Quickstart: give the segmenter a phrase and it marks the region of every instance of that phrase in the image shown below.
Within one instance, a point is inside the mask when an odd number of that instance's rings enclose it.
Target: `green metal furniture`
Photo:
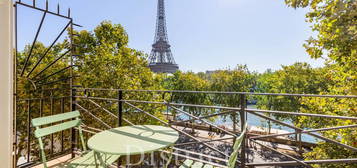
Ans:
[[[118,159],[120,155],[106,155],[105,157],[102,155],[95,155],[95,152],[91,151],[88,152],[86,145],[84,141],[82,130],[80,126],[81,124],[80,115],[79,111],[72,111],[74,112],[69,112],[61,114],[43,117],[32,119],[32,125],[36,128],[35,133],[35,137],[38,139],[41,152],[41,156],[44,168],[47,168],[47,164],[43,142],[42,137],[65,130],[74,128],[78,129],[82,146],[85,153],[84,155],[72,161],[63,167],[74,168],[91,168],[98,167],[98,159],[105,158],[105,163],[112,163]]]
[[[88,141],[88,147],[94,151],[103,154],[107,154],[124,155],[128,156],[149,153],[154,151],[158,151],[161,149],[170,147],[177,141],[179,137],[179,133],[173,129],[168,127],[161,126],[155,125],[135,125],[131,126],[126,126],[112,129],[101,132],[91,137]]]
[[[227,167],[230,168],[235,168],[236,163],[238,156],[239,151],[242,143],[243,143],[244,138],[246,134],[246,131],[247,125],[245,125],[243,130],[239,137],[236,140],[233,146],[233,151],[230,156],[229,158]],[[196,162],[192,160],[188,159],[187,158],[179,168],[211,168],[216,167],[209,164],[205,164],[201,162],[196,161]]]
[[[178,132],[171,128],[162,126],[154,125],[135,125],[133,126],[126,126],[115,128],[101,132],[91,137],[88,141],[88,147],[93,150],[97,152],[105,154],[126,155],[134,155],[147,153],[159,150],[168,147],[176,142],[179,136]]]

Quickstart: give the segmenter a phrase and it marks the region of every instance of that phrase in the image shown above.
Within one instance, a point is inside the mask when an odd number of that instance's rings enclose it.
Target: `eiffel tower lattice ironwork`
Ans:
[[[155,36],[154,43],[152,46],[152,49],[151,54],[149,58],[149,67],[153,72],[164,73],[173,73],[177,71],[179,67],[178,66],[175,62],[170,47],[171,47],[168,41],[167,30],[166,26],[165,11],[164,0],[158,0],[157,18],[156,27],[156,32]]]

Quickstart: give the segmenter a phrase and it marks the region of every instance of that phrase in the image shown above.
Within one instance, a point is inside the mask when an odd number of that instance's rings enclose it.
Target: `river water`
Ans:
[[[268,126],[267,120],[261,118],[252,114],[248,113],[247,115],[247,119],[248,125],[258,127],[262,127],[266,129]],[[209,121],[213,124],[218,125],[223,125],[226,127],[232,127],[232,123],[233,123],[230,117],[228,116],[226,117],[222,116],[218,116],[220,117],[216,117],[213,121]],[[289,128],[284,126],[279,125],[272,122],[271,123],[271,128],[274,129],[278,129],[290,132],[294,132],[294,129]],[[316,138],[313,137],[309,135],[303,134],[302,135],[302,140],[306,142],[316,143],[317,142]],[[189,118],[189,116],[182,114],[183,115],[179,115],[179,118],[184,120]],[[248,105],[247,109],[256,109],[258,108],[254,105]],[[288,124],[293,124],[289,121],[283,121]],[[290,137],[292,138],[296,135],[292,135]]]

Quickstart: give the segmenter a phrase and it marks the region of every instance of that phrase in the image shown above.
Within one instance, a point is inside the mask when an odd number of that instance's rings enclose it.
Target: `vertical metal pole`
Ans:
[[[50,103],[50,112],[52,116],[53,114],[54,106],[54,102],[53,95],[51,92]],[[51,147],[50,152],[52,156],[53,154],[54,149],[53,151],[54,143],[54,137],[52,133],[50,137],[51,139],[51,145],[50,143]]]
[[[69,31],[70,37],[70,48],[71,52],[70,63],[71,67],[70,70],[70,84],[71,106],[71,111],[75,111],[76,110],[76,106],[75,104],[76,100],[75,95],[76,97],[76,90],[77,89],[73,88],[73,75],[74,77],[73,70],[73,56],[75,53],[73,52],[75,52],[73,44],[73,21],[71,18],[70,25],[70,33]],[[76,132],[74,128],[72,128],[71,131],[71,157],[74,158],[75,156],[74,149],[76,145]],[[59,5],[58,8],[59,10]]]
[[[245,94],[241,94],[240,97],[240,105],[241,109],[240,112],[241,126],[241,130],[242,132],[244,128],[246,123],[245,110],[246,106],[246,96]],[[241,153],[241,168],[244,168],[245,167],[246,157],[246,138],[244,137],[242,142]]]
[[[64,133],[65,132],[61,131],[61,152],[65,151],[64,150]],[[61,113],[64,113],[64,98],[61,98]]]
[[[71,106],[71,111],[74,111],[76,107],[74,103],[75,99],[75,91],[73,87],[73,57],[74,53],[73,38],[73,22],[71,19],[70,26],[70,48],[71,52],[70,63],[71,67],[70,68],[70,90],[71,100],[70,98]]]
[[[272,124],[270,120],[268,120],[268,135],[271,134],[271,125],[272,127],[271,123]],[[271,114],[269,112],[268,115],[269,119],[271,116]]]
[[[237,114],[236,110],[233,114],[232,118],[233,120],[233,132],[236,132],[237,118]]]
[[[123,100],[123,92],[124,91],[120,90],[118,92],[118,125],[119,127],[122,126],[122,120],[123,106],[123,102],[120,100]]]
[[[28,109],[27,113],[28,117],[27,115],[27,161],[29,164],[30,160],[31,146],[31,124],[30,126],[31,120],[31,100],[27,100],[27,111]]]
[[[124,91],[120,90],[118,92],[118,126],[121,127],[122,125],[123,106],[123,102],[120,100],[123,100],[123,92]],[[117,167],[119,168],[121,165],[122,164],[121,159],[118,159],[117,163]]]
[[[236,132],[237,130],[237,114],[236,110],[233,114],[232,118],[233,122],[233,132]],[[234,99],[236,95],[232,95],[233,97]],[[235,137],[234,140],[235,142]]]
[[[73,127],[71,130],[71,150],[72,152],[71,157],[74,158],[75,156],[74,150],[76,146],[76,131]],[[70,89],[72,90],[72,98],[71,111],[75,111],[76,109],[76,104],[75,106],[76,97],[75,99],[76,93],[76,89],[74,88]]]
[[[296,134],[295,132],[295,142],[296,148],[297,146],[299,150],[298,151],[301,155],[303,151],[302,148],[301,133],[301,131],[296,129],[295,130]]]
[[[272,124],[270,120],[268,120],[268,135],[271,134],[271,130]],[[271,110],[272,110],[271,100],[271,96],[268,96],[268,109]],[[268,117],[271,118],[271,113],[268,113]]]
[[[177,119],[176,114],[175,110],[171,110],[172,120],[175,121],[176,121],[176,117]],[[170,96],[170,104],[173,100],[174,95],[175,96],[173,92],[172,92]]]
[[[41,114],[39,114],[41,118],[43,115],[43,109],[44,99],[43,101],[44,97],[44,90],[43,89],[45,88],[42,88],[41,93],[40,106],[39,113]]]
[[[170,121],[169,116],[169,109],[167,104],[166,106],[166,120]],[[162,97],[162,99],[165,103],[165,96],[166,92],[163,92]]]
[[[13,98],[13,140],[13,155],[12,166],[15,167],[16,167],[17,163],[17,123],[17,57],[18,51],[17,32],[17,5],[18,4],[14,3],[14,31],[15,39],[14,37],[15,43],[15,51],[13,67],[13,73],[14,77],[13,84],[14,89]]]
[[[303,153],[302,144],[302,135],[300,130],[298,130],[298,141],[299,153],[302,154]]]

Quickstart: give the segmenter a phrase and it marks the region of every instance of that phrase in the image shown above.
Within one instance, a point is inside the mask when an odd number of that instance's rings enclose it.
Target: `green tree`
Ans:
[[[168,78],[168,84],[165,89],[172,90],[194,91],[205,91],[208,89],[209,85],[208,81],[205,80],[199,77],[199,76],[192,72],[187,72],[185,73],[180,71],[176,71],[172,76]],[[210,104],[210,101],[208,95],[203,93],[174,93],[171,98],[171,101],[175,102],[193,104]],[[195,107],[183,107],[184,110],[189,110],[187,111],[194,115],[198,116],[206,114],[210,112],[211,111],[203,108]]]
[[[321,58],[325,57],[326,64],[330,64],[334,75],[336,75],[330,78],[335,81],[334,87],[329,90],[335,94],[357,94],[356,84],[357,56],[357,12],[356,14],[357,6],[357,1],[353,0],[285,0],[286,4],[294,8],[303,8],[307,7],[311,10],[306,15],[307,21],[313,24],[311,29],[318,34],[314,37],[310,37],[304,45],[308,54],[313,58]]]
[[[162,89],[160,83],[162,80],[161,76],[153,74],[147,66],[146,55],[138,51],[128,47],[128,37],[122,26],[108,22],[103,22],[94,29],[94,31],[86,31],[74,32],[76,35],[73,41],[76,45],[74,63],[76,65],[73,69],[74,75],[79,77],[74,79],[76,85],[92,88],[121,89]],[[60,99],[51,100],[51,97],[58,97],[65,96],[64,102],[65,112],[70,110],[71,105],[69,99],[70,93],[68,87],[69,85],[68,80],[56,81],[70,77],[69,69],[48,78],[47,77],[55,72],[68,66],[70,61],[70,54],[66,55],[55,63],[43,73],[39,74],[44,68],[61,55],[69,50],[69,40],[67,36],[66,40],[55,45],[49,50],[47,46],[37,42],[33,48],[32,56],[29,60],[28,66],[25,69],[24,75],[19,77],[17,81],[17,96],[19,100],[17,103],[17,114],[16,119],[18,138],[18,150],[20,154],[26,154],[28,106],[30,106],[30,118],[40,117],[40,115],[45,116],[60,113],[61,109]],[[111,115],[101,110],[92,110],[98,107],[84,99],[77,99],[78,104],[84,107],[107,124],[113,127],[117,127],[117,119]],[[135,124],[159,124],[157,121],[140,113],[135,109],[125,105],[124,110],[132,113],[124,113],[124,117]],[[128,92],[124,91],[124,98],[138,100],[158,100],[162,101],[162,97],[155,94],[136,92]],[[86,92],[78,92],[77,96],[87,96],[111,98],[118,98],[118,91],[91,91],[87,90]],[[164,107],[159,105],[137,104],[133,104],[162,119],[164,118],[162,114]],[[18,53],[17,62],[17,74],[20,74],[26,59],[32,46],[28,45],[24,50]],[[97,128],[106,129],[103,125],[84,111],[81,110],[84,123],[89,126]],[[118,106],[116,102],[105,101],[101,100],[95,100],[96,103],[104,107],[117,116]],[[31,143],[32,160],[38,156],[38,147],[36,143]],[[49,51],[35,70],[27,77],[28,74],[46,50]],[[65,150],[70,148],[70,140],[69,132],[65,132]],[[41,111],[41,100],[26,101],[21,99],[28,98],[38,98],[45,97]],[[49,89],[51,88],[64,89],[64,90],[43,91],[40,89]],[[54,135],[55,143],[60,140],[59,135]],[[45,150],[50,150],[48,143]],[[32,139],[35,139],[32,132]],[[78,106],[77,109],[82,110]]]
[[[60,103],[61,99],[54,99],[54,97],[63,97],[69,95],[69,90],[46,90],[49,88],[68,88],[68,82],[60,80],[70,77],[69,71],[64,71],[60,73],[53,74],[68,66],[69,56],[65,55],[49,68],[46,68],[48,65],[64,53],[64,44],[56,44],[49,50],[42,42],[36,42],[34,46],[28,45],[25,46],[24,50],[17,53],[17,68],[16,66],[17,79],[16,83],[17,85],[16,92],[17,96],[16,107],[16,119],[17,145],[17,159],[22,156],[27,157],[27,139],[28,135],[27,133],[28,119],[44,116],[55,114],[60,112],[61,107]],[[39,151],[36,143],[31,143],[31,156],[30,160],[35,160],[38,155]],[[66,104],[64,110],[69,111],[69,104],[67,102],[68,98],[62,98]],[[46,55],[35,68],[35,65],[48,49],[48,51]],[[28,60],[27,66],[25,68],[25,63],[30,53],[32,47],[32,53]],[[71,145],[65,142],[63,147],[66,149]],[[34,134],[30,132],[31,139],[35,139]],[[68,134],[65,134],[65,138],[69,138]],[[24,68],[23,75],[20,74]],[[42,97],[45,99],[38,99]],[[56,137],[59,135],[53,135]],[[45,149],[49,151],[49,148]]]
[[[357,51],[357,21],[356,17],[357,3],[355,0],[285,0],[286,4],[294,8],[305,7],[309,7],[310,11],[306,15],[307,21],[313,24],[312,30],[318,32],[317,37],[310,37],[304,46],[312,58],[319,58],[325,55],[332,60],[345,66],[352,67],[356,65]]]
[[[75,62],[78,67],[79,81],[82,86],[87,87],[112,88],[133,89],[142,89],[159,88],[158,84],[154,83],[154,75],[147,66],[146,55],[143,53],[128,47],[128,36],[122,26],[117,24],[112,24],[109,22],[103,22],[93,30],[94,32],[85,31],[85,30],[78,32],[79,36],[74,38],[74,43],[77,45],[76,50],[79,56]]]
[[[172,76],[168,76],[166,80],[165,88],[169,90],[173,90],[194,91],[205,91],[209,88],[209,82],[202,78],[198,75],[192,72],[186,72],[176,71]],[[211,102],[208,95],[204,93],[181,93],[177,92],[172,94],[168,99],[169,102],[173,102],[190,104],[203,105],[207,105],[211,104]],[[198,117],[213,113],[214,111],[213,109],[209,109],[205,108],[189,106],[183,106],[181,109],[191,114]],[[174,116],[181,113],[172,109],[172,113]],[[194,127],[192,127],[192,133],[194,133]],[[186,118],[193,119],[192,117],[188,117]],[[184,116],[186,115],[181,115]]]
[[[78,67],[75,73],[79,75],[77,81],[81,86],[89,88],[104,88],[133,90],[138,89],[146,89],[150,90],[161,89],[160,82],[160,76],[154,74],[147,66],[146,56],[144,53],[128,47],[128,36],[122,26],[118,24],[113,24],[107,21],[104,21],[95,28],[93,32],[84,30],[79,32],[74,32],[79,35],[74,38],[74,42],[76,45],[76,55],[79,56],[75,59],[75,63]],[[162,98],[149,93],[139,92],[129,92],[123,91],[124,99],[139,100],[150,100],[154,101]],[[163,106],[144,104],[135,104],[139,107],[159,117],[162,117]],[[131,113],[131,115],[127,117],[134,123],[159,123],[149,117],[139,117],[146,114],[138,113]],[[110,92],[90,91],[91,96],[116,98],[118,94],[117,92]],[[104,121],[110,121],[111,125],[115,125],[115,120],[112,116],[101,113],[96,113],[96,115],[101,116]],[[112,111],[116,111],[117,106],[114,103],[114,105],[107,107]],[[128,106],[125,106],[127,110],[135,110]],[[98,102],[99,104],[104,105],[109,102]]]
[[[217,71],[210,75],[209,79],[210,85],[210,90],[214,91],[235,92],[249,92],[253,90],[255,86],[255,78],[253,74],[249,71],[246,65],[238,65],[233,69],[221,70]],[[240,99],[239,95],[235,94],[236,95],[228,95],[216,94],[213,98],[213,103],[227,106],[236,107],[239,105]]]
[[[328,79],[324,78],[324,72],[323,68],[312,68],[309,64],[305,63],[296,63],[289,66],[282,66],[282,69],[274,72],[269,71],[259,76],[258,81],[258,90],[263,92],[274,93],[284,93],[307,94],[318,94],[323,91],[327,90],[328,83]],[[295,112],[299,111],[302,106],[301,101],[301,97],[291,96],[258,96],[258,108],[264,109]],[[274,115],[279,119],[286,120],[288,119],[292,121],[297,124],[296,118],[289,115]]]
[[[234,69],[220,70],[215,72],[209,76],[210,90],[214,91],[235,92],[249,92],[254,90],[255,84],[255,75],[249,71],[247,65],[237,65]],[[238,107],[241,99],[240,95],[236,94],[212,94],[212,100],[215,105],[219,105],[233,107]],[[239,121],[238,115],[229,115],[232,121]],[[236,125],[233,125],[233,129],[236,130]]]
[[[357,103],[355,99],[347,98],[342,99],[340,98],[312,98],[306,97],[301,100],[303,106],[300,110],[305,113],[325,114],[329,115],[352,116],[357,117]],[[311,152],[305,154],[306,159],[312,160],[317,159],[329,159],[352,158],[357,158],[357,153],[339,146],[322,141],[320,141],[318,146],[314,148]],[[339,95],[341,94],[352,93],[351,86],[353,82],[349,81],[346,77],[347,76],[342,69],[337,63],[326,67],[327,70],[325,76],[330,79],[330,82],[327,91],[320,93],[323,94],[335,94]],[[320,118],[300,117],[297,126],[305,128],[322,128],[349,125],[355,124],[350,120],[324,119]],[[324,136],[350,146],[357,147],[356,141],[357,133],[356,128],[351,128],[349,129],[344,129],[319,132]],[[317,165],[314,167],[326,167],[330,168],[335,167],[351,168],[355,166],[351,164],[341,164],[337,165],[331,164],[333,165]]]
[[[356,95],[357,91],[357,82],[356,78],[357,62],[357,1],[353,0],[285,0],[286,4],[294,8],[302,8],[309,7],[310,11],[306,15],[307,21],[313,24],[312,30],[317,32],[317,36],[309,38],[304,46],[312,58],[318,58],[326,56],[326,62],[328,69],[327,76],[332,82],[328,87],[327,91],[320,94],[331,94]],[[304,106],[300,111],[335,115],[340,115],[357,116],[355,108],[357,104],[355,99],[339,99],[313,98],[304,98],[303,102]],[[336,146],[329,143],[322,142],[313,151],[306,154],[307,159],[350,158],[356,158],[356,152],[352,153],[348,150]],[[356,147],[356,130],[349,129],[339,130],[323,132],[323,135]],[[316,122],[316,120],[307,118],[300,118],[301,124],[311,128],[315,128],[350,124],[352,121],[343,121],[327,120],[323,122]],[[316,167],[355,167],[351,165],[316,165]]]

